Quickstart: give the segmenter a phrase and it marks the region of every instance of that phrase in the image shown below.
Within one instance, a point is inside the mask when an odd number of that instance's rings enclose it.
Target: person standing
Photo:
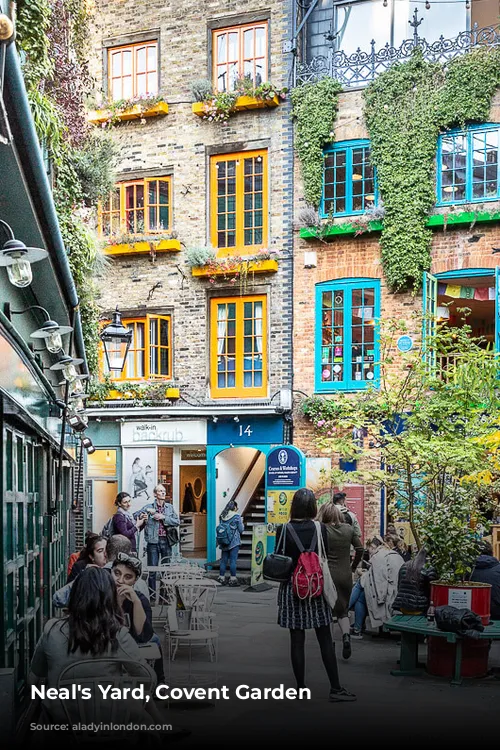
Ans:
[[[180,519],[173,507],[171,497],[167,502],[165,486],[158,484],[153,491],[155,499],[154,504],[145,506],[133,515],[135,519],[139,518],[144,514],[148,514],[144,527],[148,566],[158,566],[160,560],[170,561],[172,547],[167,530],[180,525]],[[151,591],[156,591],[156,572],[150,572],[148,584]]]
[[[384,538],[384,543],[379,545],[372,555],[370,568],[363,579],[363,587],[370,621],[373,628],[379,628],[391,618],[393,605],[396,598],[398,587],[399,572],[404,562],[396,547],[397,547],[398,538],[387,534]]]
[[[287,582],[281,583],[278,592],[278,623],[281,627],[288,628],[290,632],[291,662],[298,689],[305,687],[305,630],[314,629],[320,647],[322,660],[330,682],[330,690],[329,697],[332,702],[355,701],[356,697],[340,685],[335,649],[330,628],[333,618],[331,609],[323,596],[306,599],[301,599],[295,596],[291,577]],[[318,553],[317,527],[314,521],[317,515],[317,504],[313,491],[306,489],[301,489],[294,493],[291,505],[289,523],[297,535],[304,549]],[[290,533],[287,525],[277,527],[276,538],[276,547],[283,555],[291,557],[295,568],[300,557],[301,551]],[[324,549],[328,555],[328,542],[326,528],[320,525]]]
[[[338,492],[333,495],[332,501],[339,509],[342,514],[347,517],[344,522],[349,523],[349,519],[352,521],[352,525],[356,536],[361,540],[361,528],[359,522],[355,513],[347,507],[345,502],[346,496],[346,492]]]
[[[131,543],[131,551],[135,553],[137,550],[137,535],[147,521],[147,513],[144,513],[136,519],[130,510],[132,500],[127,492],[121,492],[116,496],[115,503],[117,510],[113,518],[113,528],[114,534],[122,535],[128,538]]]
[[[342,655],[345,660],[351,657],[351,651],[350,624],[348,610],[352,587],[352,575],[361,560],[363,553],[363,549],[360,538],[355,533],[354,526],[344,522],[344,518],[338,506],[333,503],[327,503],[320,508],[318,518],[326,527],[328,546],[328,562],[331,575],[337,591],[337,601],[332,613],[337,619],[342,634],[343,646]],[[355,550],[355,555],[352,565],[350,556],[351,544]]]
[[[225,577],[227,566],[229,563],[230,573],[229,586],[239,586],[236,574],[237,560],[241,543],[241,533],[245,530],[241,516],[238,512],[238,507],[236,501],[230,500],[220,515],[219,522],[223,527],[228,539],[228,544],[219,543],[221,547],[221,553],[220,568],[218,582],[224,586],[226,582]]]

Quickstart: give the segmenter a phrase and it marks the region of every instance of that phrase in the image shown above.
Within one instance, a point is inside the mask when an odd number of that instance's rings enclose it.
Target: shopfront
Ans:
[[[251,554],[251,524],[265,521],[264,478],[267,455],[272,448],[283,443],[284,423],[282,416],[274,415],[269,417],[259,416],[224,417],[208,422],[207,469],[208,502],[207,517],[207,556],[209,561],[215,561],[217,554],[215,531],[220,513],[229,500],[235,499],[238,505],[238,510],[243,516],[245,528],[238,564]]]
[[[88,506],[87,521],[95,531],[100,531],[115,509],[114,502],[117,492],[127,491],[132,499],[132,513],[154,500],[153,489],[158,484],[163,484],[181,518],[180,540],[180,551],[184,557],[206,559],[207,517],[207,493],[206,466],[207,420],[191,420],[125,421],[93,422],[89,433],[97,450],[87,458],[86,475],[87,502]]]

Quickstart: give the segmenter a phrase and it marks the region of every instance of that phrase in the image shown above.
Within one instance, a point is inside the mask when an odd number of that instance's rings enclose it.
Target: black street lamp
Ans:
[[[125,327],[121,321],[121,316],[117,307],[114,313],[112,322],[105,327],[100,334],[100,338],[103,343],[106,360],[109,371],[122,372],[124,368],[129,349],[132,341],[133,333],[132,329]]]

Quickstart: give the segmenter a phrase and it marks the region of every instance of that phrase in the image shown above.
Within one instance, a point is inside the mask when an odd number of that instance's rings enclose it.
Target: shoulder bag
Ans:
[[[274,553],[269,554],[264,558],[263,567],[263,578],[282,583],[286,582],[290,579],[294,567],[292,558],[283,554],[279,554],[278,548]],[[283,530],[278,547],[280,547],[284,553],[288,524],[284,524]]]
[[[331,576],[323,541],[321,525],[318,521],[315,521],[318,539],[318,554],[323,574],[323,595],[329,606],[333,609],[336,604],[338,596],[336,588]]]

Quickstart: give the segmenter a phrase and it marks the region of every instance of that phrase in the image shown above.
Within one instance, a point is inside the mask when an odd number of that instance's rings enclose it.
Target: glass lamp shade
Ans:
[[[75,365],[82,364],[83,360],[81,359],[75,359],[67,355],[60,357],[59,361],[50,367],[50,370],[55,371],[62,371],[63,377],[67,382],[72,383],[79,378]]]
[[[112,322],[105,327],[102,331],[100,337],[103,343],[107,366],[109,371],[122,372],[124,368],[128,352],[132,341],[133,331],[122,324],[120,312],[116,308]]]
[[[46,250],[41,248],[28,247],[20,241],[13,238],[4,243],[0,258],[0,266],[7,267],[9,281],[16,287],[22,288],[30,285],[32,281],[32,275],[31,264],[47,257],[48,254]]]
[[[72,395],[74,394],[75,396],[84,393],[84,387],[80,379],[78,378],[72,382]]]
[[[77,412],[81,412],[85,409],[85,405],[82,398],[78,398],[73,400],[71,405],[73,409]]]
[[[30,262],[22,258],[20,258],[7,267],[7,272],[10,283],[19,288],[23,288],[29,286],[33,279],[31,266]]]
[[[31,338],[40,339],[44,339],[46,347],[48,351],[55,354],[63,350],[62,334],[63,335],[70,332],[73,330],[71,326],[61,326],[55,321],[49,319],[37,330],[31,334]]]
[[[63,349],[63,344],[61,335],[58,333],[54,333],[47,337],[46,336],[45,342],[47,350],[52,353],[57,353]]]

